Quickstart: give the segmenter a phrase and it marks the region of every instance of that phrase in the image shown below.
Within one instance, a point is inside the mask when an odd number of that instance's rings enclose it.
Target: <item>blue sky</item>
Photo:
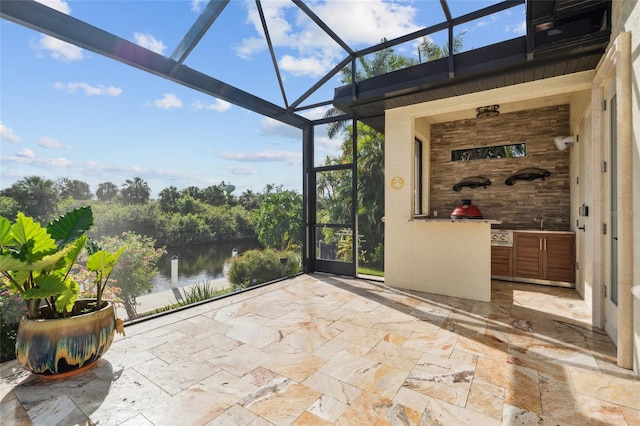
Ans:
[[[0,20],[0,189],[33,174],[53,180],[64,177],[86,181],[94,194],[99,183],[110,182],[120,186],[128,179],[140,177],[149,183],[153,197],[169,185],[180,189],[193,185],[203,188],[223,181],[236,185],[236,196],[247,189],[260,193],[269,182],[301,191],[301,131],[177,84],[41,34],[5,20]],[[284,104],[253,1],[232,0],[184,64],[279,105]],[[138,0],[132,1],[40,1],[44,4],[169,57],[207,3],[193,0],[167,1]],[[263,4],[289,104],[296,99],[346,56],[344,52],[289,1],[267,0]],[[438,0],[316,0],[305,3],[355,50],[378,43],[382,37],[390,39],[445,20]],[[455,32],[465,31],[465,50],[523,35],[525,17],[523,5],[461,26]],[[454,18],[496,2],[479,0],[449,1]],[[312,104],[333,98],[333,89],[341,84],[336,77],[304,103]],[[335,153],[339,144],[318,133],[318,158]],[[414,57],[416,41],[397,47],[395,52]],[[326,108],[308,110],[303,114],[311,118],[322,117]],[[445,33],[432,36],[438,45],[444,42]]]

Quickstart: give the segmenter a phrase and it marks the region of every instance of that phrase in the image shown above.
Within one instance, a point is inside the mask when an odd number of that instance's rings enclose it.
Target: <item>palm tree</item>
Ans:
[[[448,42],[442,46],[439,46],[433,42],[433,40],[427,37],[423,37],[423,41],[418,47],[419,62],[422,63],[422,55],[424,55],[426,62],[449,56],[449,44]],[[466,30],[460,32],[454,36],[453,43],[453,54],[458,54],[462,49],[464,36],[467,32]]]
[[[124,202],[130,204],[144,204],[150,199],[150,191],[151,193],[148,183],[139,177],[135,177],[133,180],[127,179],[123,185],[122,184],[123,188],[121,192],[122,197]]]
[[[114,183],[110,182],[105,182],[98,185],[96,192],[96,198],[100,201],[109,201],[114,199],[118,195],[119,191],[118,187]]]
[[[360,67],[356,69],[356,82],[414,65],[416,60],[395,54],[392,48],[387,48],[375,52],[371,55],[364,57],[359,57],[358,60]],[[338,122],[329,123],[327,128],[328,136],[332,138],[341,132],[346,131],[350,123],[349,121],[340,121]],[[352,83],[352,64],[345,67],[341,72],[341,82],[346,85]],[[337,108],[331,107],[325,114],[325,118],[337,117],[345,113]],[[382,39],[383,44],[387,39]]]
[[[27,215],[42,221],[48,221],[56,211],[58,203],[60,199],[60,193],[55,181],[38,176],[30,176],[16,182],[10,187],[2,191],[1,195],[9,197],[16,201],[20,207],[20,210]]]

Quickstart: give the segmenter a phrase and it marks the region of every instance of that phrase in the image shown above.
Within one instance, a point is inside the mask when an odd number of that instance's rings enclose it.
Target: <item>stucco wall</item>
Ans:
[[[412,115],[389,111],[386,115],[385,161],[385,283],[389,286],[483,301],[490,301],[490,224],[435,223],[418,220],[412,221],[414,184],[412,160],[414,136],[423,135],[428,126],[415,129]],[[428,153],[428,138],[423,136],[424,152]],[[425,184],[428,188],[428,173],[424,174]]]
[[[640,125],[636,124],[640,122],[640,4],[636,1],[613,1],[612,14],[612,41],[622,32],[631,32],[631,65],[632,69],[631,86],[632,121],[634,125],[632,129],[632,186],[633,206],[632,211],[624,213],[631,215],[633,219],[633,277],[635,285],[640,285]],[[634,370],[640,377],[640,331],[635,329],[634,354]],[[640,317],[637,311],[640,307],[636,302],[634,314],[636,318]]]

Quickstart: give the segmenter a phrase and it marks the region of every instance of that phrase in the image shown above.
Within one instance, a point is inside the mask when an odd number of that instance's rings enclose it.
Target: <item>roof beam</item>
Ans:
[[[170,58],[178,63],[182,64],[186,58],[208,30],[229,2],[229,0],[210,0],[205,9],[200,15],[172,54]]]
[[[31,0],[1,0],[0,5],[0,17],[91,51],[185,86],[298,128],[305,128],[310,124],[310,120],[288,111],[281,107],[181,64],[170,58],[161,55],[70,16]]]
[[[281,76],[274,49],[272,41],[270,36],[268,27],[262,6],[260,0],[256,0],[256,7],[258,11],[267,44],[272,62],[277,78],[285,106],[288,109],[288,101],[286,95],[286,93]]]

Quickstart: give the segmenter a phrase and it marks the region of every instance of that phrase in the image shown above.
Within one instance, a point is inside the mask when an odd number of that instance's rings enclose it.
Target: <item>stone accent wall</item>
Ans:
[[[533,221],[536,216],[544,218],[545,229],[556,230],[570,230],[570,148],[561,151],[556,148],[553,141],[556,136],[569,136],[569,104],[503,114],[496,117],[471,119],[435,124],[431,125],[431,138],[430,215],[437,211],[439,217],[448,217],[455,206],[461,204],[461,199],[471,199],[473,204],[481,210],[485,218],[503,220],[502,224],[493,227],[507,229],[532,229],[540,226]],[[526,156],[521,158],[487,159],[464,161],[451,161],[451,151],[466,148],[512,144],[526,142]],[[520,170],[529,167],[544,168],[552,173],[546,180],[518,181],[512,187],[505,184],[506,178]],[[486,188],[464,188],[458,193],[451,188],[462,179],[470,176],[483,176],[491,180],[492,184]]]

